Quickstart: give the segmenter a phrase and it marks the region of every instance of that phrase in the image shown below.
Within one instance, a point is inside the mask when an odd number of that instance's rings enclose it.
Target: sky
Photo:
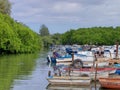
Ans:
[[[120,26],[120,0],[9,0],[12,4],[11,14],[12,18],[25,24],[31,28],[33,30],[38,33],[40,29],[43,24],[47,26],[51,34],[58,33],[64,33],[72,29],[84,28],[97,27],[102,26],[100,27],[105,27],[114,26],[112,27]]]

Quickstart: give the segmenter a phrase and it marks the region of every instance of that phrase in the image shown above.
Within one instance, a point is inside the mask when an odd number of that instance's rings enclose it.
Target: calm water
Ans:
[[[90,90],[90,87],[82,87],[66,86],[52,86],[48,85],[46,78],[48,74],[48,70],[52,69],[52,67],[45,62],[47,62],[46,57],[48,53],[49,52],[45,51],[38,54],[17,55],[1,56],[0,57],[0,90]],[[98,88],[96,89],[93,88],[95,87],[91,87],[92,90],[99,90]]]
[[[50,69],[46,63],[46,58],[47,52],[42,52],[39,54],[35,54],[19,55],[14,55],[4,56],[0,56],[0,90],[46,90],[46,85],[47,87],[48,83],[46,79],[47,75],[47,71]]]

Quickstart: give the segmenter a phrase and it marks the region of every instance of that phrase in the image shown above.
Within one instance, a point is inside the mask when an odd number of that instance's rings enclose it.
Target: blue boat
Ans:
[[[120,75],[120,69],[117,69],[115,73],[116,74]]]
[[[120,64],[114,64],[115,67],[118,68],[120,67]]]
[[[115,73],[115,74],[119,74],[120,76],[120,64],[114,64],[115,67],[118,68]]]

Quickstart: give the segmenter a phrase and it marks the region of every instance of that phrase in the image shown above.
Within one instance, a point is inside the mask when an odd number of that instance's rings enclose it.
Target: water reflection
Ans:
[[[10,90],[10,88],[14,81],[14,79],[24,79],[24,78],[26,79],[24,76],[30,75],[32,70],[33,70],[35,65],[35,61],[34,61],[36,57],[36,55],[30,54],[26,55],[18,55],[2,56],[0,58],[0,90]]]
[[[41,51],[43,52],[39,53],[40,54],[36,56],[38,57],[32,58],[31,56],[31,64],[33,64],[33,65],[32,69],[27,71],[28,72],[30,72],[29,75],[20,75],[21,77],[21,79],[14,79],[14,82],[11,89],[9,90],[46,90],[46,85],[47,87],[48,83],[46,79],[48,70],[52,68],[50,67],[48,67],[46,63],[47,63],[46,57],[49,52],[47,51]],[[22,72],[21,70],[20,72]]]

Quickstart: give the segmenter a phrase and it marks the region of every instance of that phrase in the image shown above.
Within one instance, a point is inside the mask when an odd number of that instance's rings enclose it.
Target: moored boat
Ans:
[[[63,63],[64,61],[64,63],[68,62],[72,62],[72,58],[70,57],[62,57],[60,58],[56,58],[56,62],[59,63]]]
[[[84,86],[89,85],[90,85],[91,80],[90,77],[85,77],[87,76],[82,77],[84,76],[79,77],[67,76],[58,76],[60,77],[56,76],[52,76],[54,77],[48,77],[47,79],[50,84],[55,85],[86,85]]]
[[[99,78],[99,82],[100,82],[102,88],[109,88],[120,89],[120,78]]]
[[[89,90],[90,88],[90,86],[82,86],[80,85],[81,86],[76,85],[78,86],[72,85],[50,85],[50,84],[45,88],[48,90]]]
[[[115,72],[117,68],[111,68],[105,67],[107,68],[100,67],[96,69],[94,68],[71,68],[71,71],[75,73],[88,74],[88,75],[92,73],[96,73],[95,72],[97,69],[97,73],[102,73],[106,72],[111,73],[115,73]],[[69,70],[69,68],[64,68],[64,70]]]
[[[90,80],[94,80],[95,78],[95,72],[97,75],[97,79],[96,77],[97,80],[102,77],[109,77],[109,74],[115,73],[116,69],[117,68],[96,68],[98,69],[92,68],[84,68],[74,69],[75,68],[71,69],[70,75],[73,76],[87,75],[92,79]],[[66,67],[65,70],[68,70]],[[97,74],[96,72],[97,69]]]

